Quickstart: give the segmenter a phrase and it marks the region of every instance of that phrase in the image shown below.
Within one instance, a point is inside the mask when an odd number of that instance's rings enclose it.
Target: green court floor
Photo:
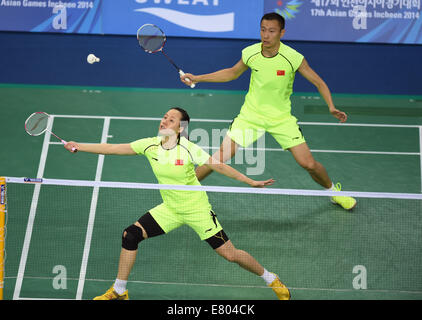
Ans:
[[[333,205],[324,197],[229,194],[209,192],[210,203],[234,245],[249,252],[269,270],[276,272],[291,290],[294,299],[422,299],[422,206],[420,200],[360,198],[352,213]],[[192,89],[187,90],[13,85],[0,85],[2,130],[1,140],[0,175],[12,177],[41,177],[55,179],[90,180],[157,183],[144,157],[105,156],[101,162],[98,155],[66,152],[58,140],[45,141],[44,136],[30,137],[24,131],[24,121],[31,112],[44,111],[53,115],[53,132],[64,139],[88,143],[122,143],[156,135],[159,120],[172,105],[187,109],[192,119],[189,129],[191,139],[211,153],[217,148],[232,119],[238,114],[245,92]],[[5,288],[5,299],[89,299],[104,292],[112,283],[116,275],[122,230],[161,201],[157,190],[100,189],[96,206],[92,209],[93,189],[89,187],[66,187],[8,184],[7,252]],[[339,125],[329,113],[321,98],[314,94],[296,93],[292,99],[292,112],[297,118],[315,158],[325,166],[333,181],[341,182],[344,191],[421,194],[422,96],[334,95],[335,106],[349,114],[348,123]],[[167,235],[142,242],[128,288],[132,299],[276,299],[274,293],[266,287],[261,279],[220,258],[186,226]],[[258,172],[254,179],[276,179],[275,188],[317,190],[321,189],[295,161],[288,152],[281,150],[271,136],[267,136],[249,148],[240,150],[231,164],[241,172]],[[244,186],[215,172],[201,184],[212,186]],[[31,212],[35,188],[39,188],[36,211]]]

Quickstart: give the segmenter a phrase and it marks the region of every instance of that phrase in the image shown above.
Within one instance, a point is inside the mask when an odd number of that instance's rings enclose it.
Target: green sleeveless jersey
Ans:
[[[263,56],[261,52],[261,43],[257,43],[242,50],[242,60],[251,70],[249,90],[245,98],[244,106],[242,106],[241,113],[245,116],[260,116],[265,118],[278,119],[283,119],[291,116],[291,104],[290,97],[293,91],[293,85],[295,74],[305,57],[290,47],[280,42],[280,47],[278,52],[275,56],[268,58]]]
[[[159,184],[174,185],[188,185],[199,186],[200,184],[195,173],[195,165],[203,165],[211,156],[195,144],[181,136],[179,143],[173,149],[164,149],[161,144],[162,137],[156,137],[146,138],[135,141],[130,144],[133,151],[140,155],[144,155],[148,160],[157,179]],[[194,211],[203,208],[203,211],[207,212],[211,209],[206,192],[202,191],[167,190],[162,188],[160,192],[164,203],[170,208],[188,213],[192,210]]]

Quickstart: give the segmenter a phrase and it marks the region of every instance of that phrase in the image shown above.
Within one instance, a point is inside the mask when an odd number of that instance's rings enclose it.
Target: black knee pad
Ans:
[[[124,230],[122,237],[122,246],[124,249],[133,251],[138,249],[138,244],[144,239],[141,228],[135,225],[130,226]]]

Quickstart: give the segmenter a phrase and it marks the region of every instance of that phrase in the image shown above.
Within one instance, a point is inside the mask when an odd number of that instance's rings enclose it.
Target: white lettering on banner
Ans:
[[[192,3],[192,5],[196,5],[198,3],[202,3],[204,5],[209,5],[208,2],[208,0],[193,0]]]
[[[317,7],[333,7],[352,8],[356,6],[362,6],[368,9],[370,8],[377,9],[381,8],[384,9],[402,9],[404,8],[410,10],[414,9],[421,10],[421,0],[340,0],[322,0],[311,0],[310,3]]]
[[[12,1],[2,0],[0,4],[0,6],[4,6],[19,7],[21,6],[21,1]]]
[[[40,1],[24,0],[20,1],[14,0],[0,0],[0,6],[7,7],[14,7],[37,8],[48,8],[46,7],[52,8],[61,7],[69,9],[91,9],[95,6],[93,1],[83,1],[71,2],[53,1],[49,0],[45,1]]]
[[[169,4],[187,5],[192,4],[190,5],[197,5],[198,3],[202,4],[206,6],[210,5],[210,3],[214,6],[218,6],[219,4],[219,0],[194,0],[190,3],[189,0],[134,0],[138,3],[144,4],[148,2],[156,4],[162,4],[160,3]]]
[[[309,3],[315,7],[310,9],[311,16],[320,17],[338,18],[347,17],[352,18],[352,27],[356,30],[364,30],[368,29],[368,19],[381,19],[385,20],[389,19],[418,20],[421,16],[420,10],[422,0],[311,0]]]
[[[345,17],[347,16],[347,12],[345,11],[337,10],[333,10],[327,9],[326,14],[326,16],[339,17]]]
[[[192,30],[206,32],[225,32],[234,30],[234,12],[227,13],[223,14],[211,15],[198,15],[190,14],[182,12],[175,10],[163,8],[148,8],[136,9],[133,11],[141,12],[145,12],[157,16],[175,24]]]
[[[232,12],[214,15],[199,15],[177,11],[173,7],[172,9],[159,7],[149,7],[136,9],[133,11],[148,13],[159,17],[170,22],[185,28],[197,31],[206,32],[226,32],[234,30],[234,20],[235,14]],[[134,1],[140,4],[151,4],[178,5],[182,8],[189,6],[210,6],[219,7],[219,0],[136,0]]]
[[[81,4],[85,3],[89,3],[90,4],[89,7],[92,8],[92,0],[91,2],[83,1],[78,1],[78,7],[76,2],[70,2],[54,1],[48,0],[48,7],[52,7],[53,8],[58,6],[62,7],[71,8],[76,8],[81,9]]]
[[[41,8],[46,7],[46,3],[42,1],[33,1],[23,0],[22,5],[23,3],[23,7],[36,7]]]

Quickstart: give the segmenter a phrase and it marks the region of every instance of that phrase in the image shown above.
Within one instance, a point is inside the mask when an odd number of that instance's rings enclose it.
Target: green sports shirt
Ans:
[[[269,58],[262,55],[261,50],[261,43],[257,43],[242,50],[242,62],[251,69],[250,83],[248,92],[241,110],[241,114],[248,116],[261,116],[265,118],[279,119],[288,118],[291,114],[291,104],[290,97],[293,91],[293,84],[296,72],[302,62],[304,57],[294,49],[280,42],[280,47],[278,53],[274,56]]]
[[[176,185],[200,185],[195,173],[195,165],[203,165],[211,156],[199,147],[182,136],[177,145],[171,149],[165,149],[161,144],[162,137],[156,137],[146,138],[135,141],[130,144],[133,151],[140,155],[144,155],[148,160],[157,179],[159,184]],[[161,196],[167,207],[181,213],[192,213],[204,210],[208,213],[211,209],[208,198],[206,191],[163,190],[165,189],[160,189]]]

